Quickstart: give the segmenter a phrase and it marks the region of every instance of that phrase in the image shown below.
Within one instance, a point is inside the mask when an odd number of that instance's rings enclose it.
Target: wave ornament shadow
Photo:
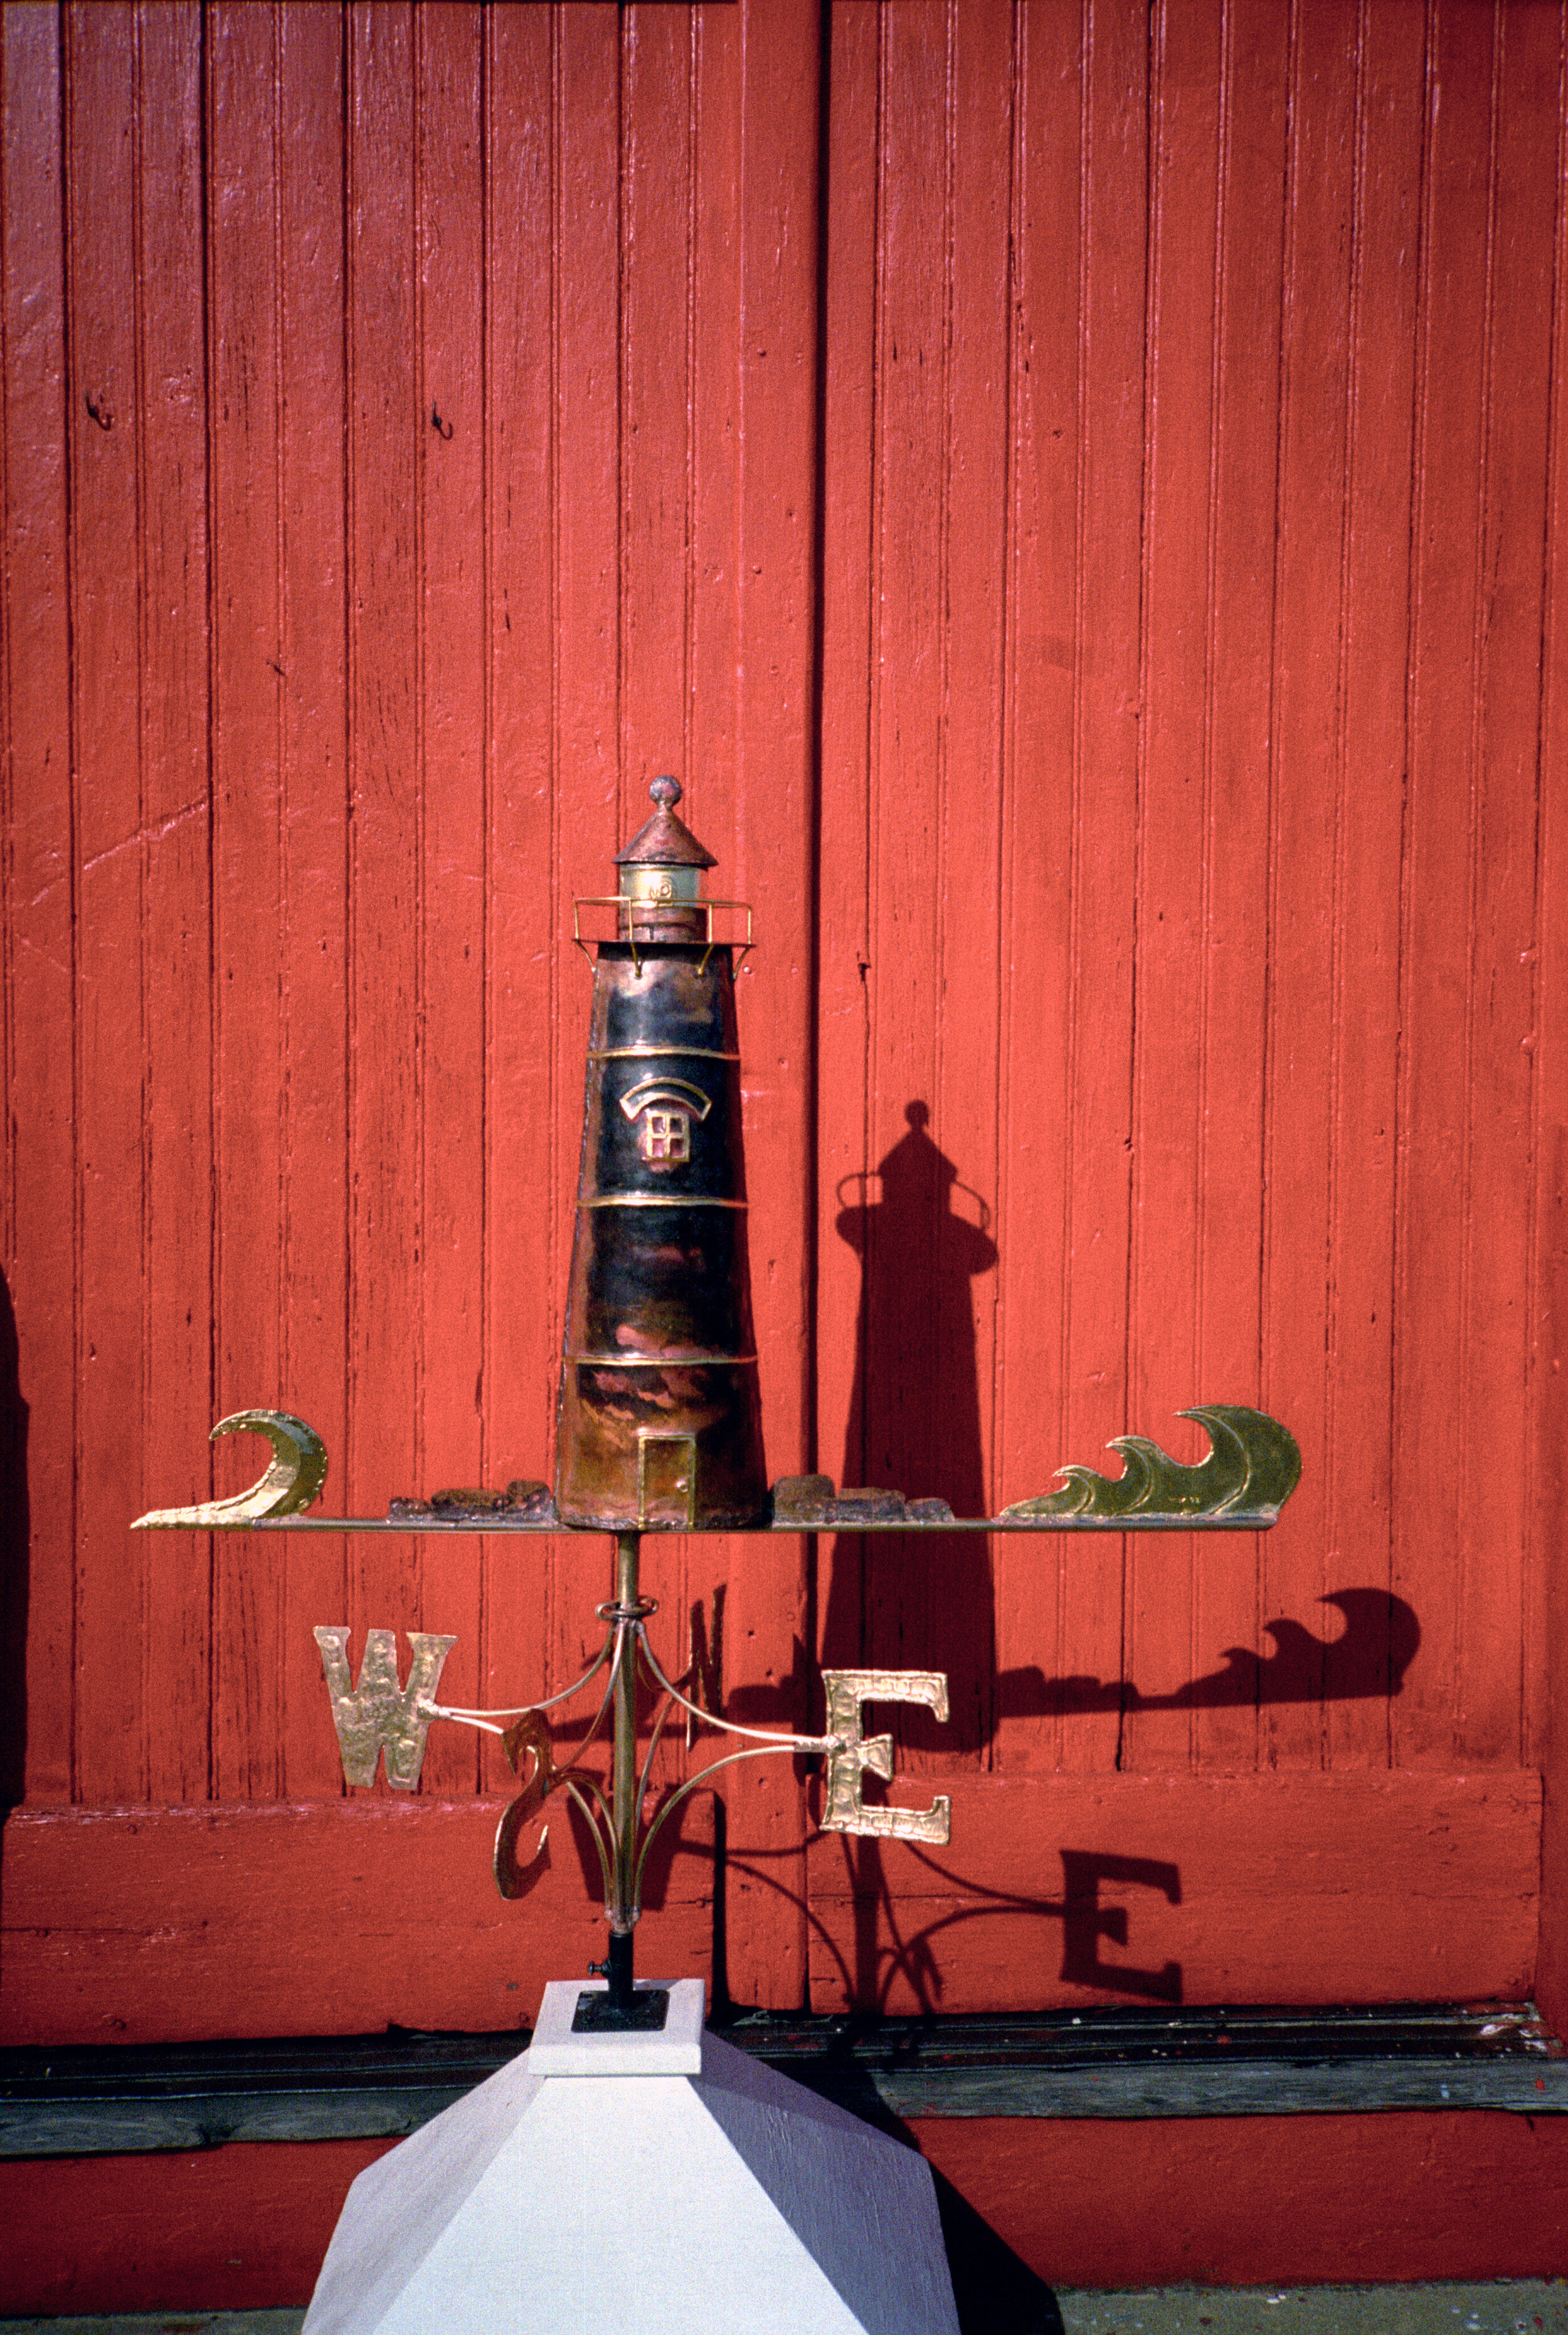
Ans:
[[[1302,1623],[1285,1615],[1263,1626],[1274,1645],[1265,1656],[1237,1645],[1222,1650],[1222,1667],[1185,1682],[1166,1694],[1145,1694],[1135,1683],[1080,1674],[1049,1679],[1034,1665],[1002,1671],[998,1682],[998,1709],[1004,1717],[1075,1716],[1107,1712],[1246,1708],[1272,1704],[1360,1700],[1397,1697],[1422,1641],[1418,1615],[1406,1601],[1381,1588],[1353,1586],[1326,1594],[1321,1602],[1342,1613],[1347,1628],[1337,1637],[1320,1636]]]

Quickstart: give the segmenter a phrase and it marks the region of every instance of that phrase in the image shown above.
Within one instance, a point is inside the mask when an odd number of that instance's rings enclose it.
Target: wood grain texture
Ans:
[[[350,1162],[347,1497],[379,1507],[389,1477],[417,1484],[423,1455],[421,1405],[426,1378],[422,1262],[428,1233],[423,1148],[429,1060],[421,939],[431,905],[422,848],[424,807],[417,775],[423,719],[421,488],[431,430],[421,400],[415,69],[422,22],[409,5],[353,8],[348,16],[345,238],[346,488],[350,828],[348,885],[349,1000],[348,1138]],[[422,1627],[419,1544],[350,1544],[349,1620],[356,1626]]]
[[[1483,1758],[1502,1751],[1504,1683],[1519,1661],[1521,1525],[1512,1486],[1524,1482],[1523,1388],[1493,1342],[1523,1313],[1529,1186],[1504,1165],[1524,1155],[1528,1140],[1530,986],[1528,912],[1507,871],[1534,862],[1535,794],[1495,768],[1493,678],[1513,621],[1528,633],[1531,612],[1500,589],[1513,565],[1512,526],[1524,529],[1538,590],[1541,474],[1519,480],[1516,507],[1497,500],[1514,395],[1540,410],[1544,375],[1511,338],[1523,322],[1504,294],[1520,237],[1503,225],[1505,130],[1517,135],[1511,59],[1524,31],[1459,10],[1438,19],[1429,76],[1418,364],[1409,781],[1404,887],[1401,1113],[1409,1133],[1402,1148],[1396,1301],[1394,1501],[1396,1588],[1421,1574],[1426,1658],[1392,1718],[1401,1762],[1444,1765],[1474,1741]],[[1477,1468],[1471,1423],[1482,1409],[1494,1420],[1493,1456]],[[1483,1557],[1474,1541],[1477,1503],[1502,1529]],[[1509,392],[1500,395],[1498,332],[1509,334]],[[1526,263],[1551,240],[1539,219],[1522,246]],[[1538,672],[1539,615],[1527,654]],[[1549,312],[1536,286],[1535,333]],[[1418,1528],[1416,1487],[1428,1495]],[[1511,901],[1499,925],[1498,886]]]
[[[858,1258],[843,1246],[843,1190],[886,1175],[912,1067],[959,1029],[997,1057],[996,1366],[974,1373],[1001,1425],[982,1439],[1011,1496],[1127,1424],[1196,1456],[1169,1414],[1220,1378],[1302,1424],[1315,1459],[1279,1531],[1258,1546],[1141,1543],[1123,1568],[1009,1547],[950,1590],[943,1662],[964,1680],[995,1619],[995,1710],[979,1724],[1000,1769],[1514,1765],[1528,1739],[1526,1627],[1542,1594],[1526,1554],[1524,1386],[1537,761],[1521,744],[1540,710],[1538,546],[1543,542],[1562,16],[1322,6],[1156,11],[1147,39],[1116,8],[1018,11],[1008,66],[981,129],[959,96],[973,28],[965,14],[834,17],[829,144],[825,583],[819,1443],[876,1478],[866,1419],[915,1417],[934,1372],[947,1419],[971,1401],[969,1374],[943,1358],[941,1273],[918,1235]],[[972,288],[990,266],[1009,287],[1008,373],[968,383],[962,430],[1000,402],[1007,495],[987,501],[973,459],[963,487],[1008,579],[999,954],[982,898],[959,975],[944,971],[957,901],[935,799],[937,676],[964,657],[966,712],[984,702],[984,626],[956,609],[944,553],[944,376],[908,402],[906,366],[941,341],[937,278],[960,243]],[[919,1565],[882,1569],[841,1543],[821,1607],[833,1659],[925,1660],[931,1594]],[[1012,157],[1004,233],[985,200],[972,139]],[[1503,1408],[1505,1494],[1457,1425]],[[944,146],[914,138],[943,84]],[[1294,1648],[1302,1691],[1267,1686]],[[983,1155],[985,1109],[963,1119]]]
[[[1334,734],[1328,747],[1335,788],[1331,865],[1317,861],[1319,899],[1333,898],[1331,961],[1314,964],[1331,1031],[1328,1116],[1318,1135],[1316,1200],[1292,1177],[1300,1199],[1325,1226],[1324,1351],[1321,1363],[1303,1352],[1285,1381],[1273,1334],[1284,1293],[1300,1287],[1294,1272],[1277,1276],[1273,1260],[1301,1248],[1292,1216],[1271,1206],[1267,1220],[1265,1329],[1269,1399],[1284,1407],[1308,1402],[1321,1419],[1322,1458],[1304,1524],[1263,1551],[1267,1611],[1282,1603],[1276,1560],[1305,1578],[1320,1535],[1324,1560],[1341,1576],[1386,1589],[1392,1584],[1389,1404],[1361,1392],[1391,1381],[1400,951],[1399,936],[1406,729],[1405,680],[1376,645],[1405,623],[1408,602],[1414,340],[1423,102],[1419,27],[1398,12],[1379,10],[1357,20],[1354,51],[1355,107],[1345,276],[1331,288],[1345,321],[1343,447],[1322,451],[1344,480],[1338,590]],[[1326,1701],[1327,1755],[1332,1764],[1381,1765],[1389,1759],[1389,1703]],[[1273,1004],[1271,1057],[1282,1105],[1293,1089],[1290,1059],[1281,1049],[1282,991]],[[1321,162],[1301,182],[1321,206],[1331,191]],[[1347,133],[1343,111],[1325,116],[1316,141]],[[1298,407],[1304,426],[1319,409],[1314,396]]]
[[[73,706],[76,765],[77,934],[75,1114],[80,1141],[76,1240],[80,1514],[75,1587],[76,1777],[86,1796],[133,1801],[149,1788],[140,1650],[145,1641],[147,1559],[128,1548],[118,1519],[140,1488],[140,1459],[126,1438],[92,1432],[90,1419],[111,1403],[111,1384],[131,1391],[131,1415],[140,1416],[145,1344],[140,1271],[125,1272],[124,1259],[141,1259],[142,1170],[140,1080],[122,1075],[123,1065],[140,1061],[145,1023],[140,717],[143,688],[138,303],[121,295],[138,275],[135,228],[136,20],[131,6],[111,5],[102,17],[72,11],[65,23],[70,361],[82,387],[71,420],[73,484]],[[127,1621],[139,1659],[124,1661]]]
[[[670,1657],[722,1589],[733,1715],[811,1722],[817,1658],[945,1669],[954,1720],[899,1729],[900,1763],[924,1791],[1070,1776],[1514,1776],[1548,1756],[1561,951],[1555,934],[1563,340],[1562,8],[1233,0],[1209,6],[753,0],[738,8],[113,5],[7,11],[1,33],[5,1162],[0,1234],[16,1331],[4,1623],[27,1641],[27,1700],[0,1732],[0,1776],[41,1804],[292,1806],[341,1797],[311,1624],[455,1630],[452,1699],[506,1706],[567,1681],[591,1649],[603,1545],[131,1539],[132,1513],[243,1481],[250,1450],[202,1445],[222,1410],[281,1403],[324,1434],[342,1503],[549,1471],[590,983],[565,938],[665,766],[760,935],[739,983],[756,1303],[769,1461],[984,1507],[1032,1493],[1129,1428],[1195,1458],[1192,1400],[1262,1400],[1302,1442],[1303,1487],[1266,1538],[661,1545],[649,1568]],[[759,1762],[731,1790],[726,1978],[737,1999],[795,2004],[808,1981],[801,1788]],[[506,1788],[499,1752],[446,1729],[431,1750],[432,1799]]]
[[[1273,1777],[951,1777],[952,1844],[944,1849],[818,1836],[810,1846],[813,2007],[857,2004],[899,2012],[1075,2005],[1112,1999],[1202,2002],[1513,1999],[1527,1985],[1536,1946],[1540,1788],[1537,1778],[1347,1773],[1330,1777],[1281,1773]],[[927,1778],[897,1789],[898,1805],[919,1806]]]
[[[1564,394],[1563,360],[1568,349],[1568,212],[1560,204],[1556,221],[1553,326],[1553,388],[1544,576],[1541,839],[1536,870],[1538,954],[1534,965],[1534,1213],[1530,1352],[1532,1433],[1529,1526],[1534,1597],[1526,1612],[1525,1671],[1532,1756],[1542,1758],[1544,1771],[1542,1875],[1543,1904],[1536,1983],[1546,2015],[1557,2022],[1568,2016],[1568,1704],[1559,1667],[1546,1656],[1568,1625],[1568,1571],[1556,1523],[1568,1492],[1568,1057],[1561,1019],[1568,955],[1563,880],[1568,806],[1568,576],[1561,549],[1568,510],[1568,398]],[[1560,112],[1559,171],[1568,158],[1568,108]]]
[[[1066,1451],[1099,1451],[1125,1417],[1133,967],[1128,914],[1135,877],[1140,519],[1144,454],[1145,234],[1127,235],[1125,205],[1144,206],[1147,48],[1130,23],[1099,11],[1070,25],[1034,12],[1021,27],[1017,150],[1017,327],[1011,365],[1013,406],[1009,699],[1002,894],[1006,982],[998,1222],[1028,1221],[1031,1236],[1004,1251],[996,1439],[1002,1493],[1011,1498],[1049,1479]],[[1122,1673],[1123,1584],[1120,1555],[1085,1567],[1060,1543],[1042,1584],[1039,1549],[996,1543],[1000,1754],[1005,1764],[1093,1769],[1116,1764],[1120,1709],[1067,1719],[1058,1681]]]
[[[136,395],[142,509],[141,664],[144,1096],[141,1133],[145,1360],[142,1482],[150,1451],[176,1439],[198,1464],[211,1400],[211,1183],[210,854],[207,393],[200,161],[204,113],[199,22],[187,13],[154,11],[139,17],[136,177],[143,298]],[[147,1552],[142,1686],[147,1791],[156,1800],[198,1799],[208,1788],[211,1655],[207,1553],[198,1545]]]
[[[344,153],[342,127],[345,63],[342,12],[315,2],[277,13],[278,194],[276,255],[282,438],[279,452],[281,675],[283,1075],[280,1217],[273,1236],[282,1242],[290,1296],[283,1324],[279,1400],[317,1428],[327,1446],[340,1495],[347,1456],[348,1390],[344,1360],[348,1307],[347,976],[349,795],[347,768]],[[292,1797],[337,1795],[342,1774],[317,1725],[321,1665],[311,1631],[323,1613],[347,1614],[347,1553],[343,1544],[305,1538],[286,1546],[283,1632],[283,1764],[280,1788]]]
[[[51,13],[37,10],[0,18],[4,76],[5,435],[5,1274],[14,1314],[5,1596],[7,1658],[25,1681],[22,1720],[6,1740],[6,1795],[69,1796],[74,1780],[74,1584],[77,1497],[76,1269],[77,1120],[74,1104],[76,894],[71,672],[69,391],[64,240],[61,229],[65,170],[59,29]]]
[[[1205,812],[1210,622],[1206,620],[1216,445],[1215,339],[1222,283],[1218,216],[1224,197],[1222,47],[1227,22],[1218,12],[1163,8],[1151,19],[1149,240],[1144,358],[1146,412],[1136,887],[1138,923],[1133,1002],[1132,1219],[1127,1306],[1128,1412],[1152,1423],[1152,1407],[1174,1408],[1168,1389],[1196,1385],[1198,1369],[1197,1241],[1168,1238],[1174,1222],[1196,1226],[1202,1198],[1207,878],[1213,860]],[[1195,1671],[1198,1578],[1192,1544],[1152,1553],[1131,1545],[1125,1573],[1123,1633],[1128,1671],[1162,1691]],[[1189,1713],[1129,1714],[1119,1757],[1137,1769],[1186,1765],[1192,1751]]]
[[[496,1892],[489,1865],[502,1799],[413,1800],[402,1795],[323,1806],[320,1802],[112,1811],[63,1808],[14,1811],[1,1832],[0,2034],[7,2043],[104,2042],[248,2035],[368,2031],[388,2024],[490,2030],[531,2022],[546,1980],[603,1952],[603,1907],[586,1885],[594,1852],[566,1810],[553,1811],[543,1875],[528,1897],[508,1904]],[[660,1839],[677,1835],[673,1849],[650,1860],[641,1937],[644,1967],[706,1972],[711,1935],[712,1828],[711,1806],[693,1794]]]
[[[481,116],[484,23],[477,12],[430,13],[416,20],[415,343],[421,354],[418,510],[418,740],[414,792],[421,807],[418,1049],[421,1062],[420,1435],[415,1478],[424,1484],[479,1484],[486,1478],[482,1406],[485,1155],[482,1140],[451,1140],[469,1112],[485,1048],[487,800],[485,758],[484,248]],[[460,1633],[441,1686],[451,1703],[472,1709],[483,1700],[479,1664],[482,1551],[428,1545],[419,1555],[421,1610],[450,1615],[441,1627]],[[481,1739],[446,1729],[429,1772],[428,1789],[444,1796],[475,1788]]]
[[[734,792],[703,780],[713,842],[733,877],[720,891],[753,902],[762,944],[738,976],[753,1308],[760,1352],[778,1359],[762,1372],[764,1449],[774,1478],[815,1460],[814,1244],[809,1235],[818,1081],[814,1052],[818,780],[812,683],[817,644],[820,23],[813,0],[770,1],[699,14],[699,172],[693,188],[694,320],[730,315],[721,252],[734,249],[735,329],[725,338],[710,321],[692,387],[701,526],[694,543],[692,752],[695,770],[724,770],[726,740],[734,739]],[[806,1993],[805,1796],[792,1762],[764,1759],[731,1770],[726,1802],[725,1982],[738,2002],[801,2001]],[[731,1717],[809,1726],[808,1544],[740,1541],[725,1547],[725,1706]],[[709,1545],[696,1544],[705,1560],[691,1577],[689,1597],[711,1603]],[[739,189],[739,237],[724,234],[724,188]],[[725,459],[732,412],[739,457]],[[721,725],[707,742],[708,707]]]
[[[284,1182],[285,1005],[282,952],[285,909],[279,460],[281,411],[278,238],[277,12],[237,6],[215,15],[207,64],[214,141],[208,182],[209,270],[213,340],[208,431],[213,550],[212,848],[216,1418],[256,1404],[257,1388],[283,1387],[286,1277],[279,1217]],[[269,1797],[280,1786],[284,1574],[279,1555],[218,1542],[214,1548],[212,1793],[221,1798]],[[217,1462],[218,1483],[237,1489],[255,1446]]]
[[[1515,2050],[1459,2058],[1430,2045],[1410,2056],[1358,2055],[1331,2012],[1321,2023],[1339,2028],[1335,2047],[1321,2051],[1306,2014],[1295,2013],[1283,2056],[1185,2057],[1190,2039],[1163,2014],[1152,2029],[1155,2056],[1124,2057],[1131,2037],[1076,2065],[1071,2039],[1088,2032],[1082,2015],[1041,2055],[1021,2021],[944,2020],[870,2030],[851,2040],[839,2020],[818,2021],[815,2053],[781,2052],[779,2024],[757,2021],[724,2029],[724,2039],[815,2095],[860,2115],[917,2118],[1188,2119],[1499,2109],[1533,2119],[1568,2113],[1568,2071],[1560,2061]],[[136,2052],[133,2069],[55,2046],[0,2082],[0,2159],[178,2151],[262,2142],[402,2138],[442,2112],[519,2054],[517,2030],[488,2035],[293,2039],[281,2046],[251,2040]],[[983,2055],[967,2056],[976,2026],[1002,2030]]]

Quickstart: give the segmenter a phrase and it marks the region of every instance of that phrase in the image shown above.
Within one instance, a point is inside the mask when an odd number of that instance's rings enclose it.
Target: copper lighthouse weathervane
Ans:
[[[595,1660],[574,1684],[536,1704],[502,1710],[457,1710],[436,1700],[451,1636],[413,1633],[406,1680],[391,1630],[368,1631],[357,1684],[352,1677],[346,1626],[315,1628],[348,1784],[372,1785],[380,1757],[394,1788],[415,1789],[431,1723],[461,1723],[498,1733],[522,1787],[497,1829],[494,1874],[503,1897],[518,1897],[537,1875],[543,1833],[525,1850],[525,1835],[552,1793],[564,1789],[588,1821],[602,1869],[610,1943],[603,1986],[581,1991],[573,2024],[577,2032],[662,2028],[668,1991],[634,1984],[634,1938],[648,1850],[676,1806],[728,1764],[783,1752],[824,1761],[823,1829],[945,1844],[952,1804],[942,1795],[926,1809],[866,1804],[864,1774],[893,1780],[892,1738],[864,1732],[866,1704],[906,1700],[947,1718],[947,1679],[938,1671],[825,1669],[826,1730],[818,1737],[743,1727],[702,1706],[695,1670],[672,1677],[659,1661],[647,1628],[657,1608],[639,1588],[640,1545],[645,1533],[1030,1533],[1268,1529],[1300,1477],[1300,1453],[1287,1429],[1257,1410],[1220,1403],[1186,1410],[1210,1436],[1210,1456],[1189,1468],[1140,1435],[1117,1437],[1119,1477],[1068,1465],[1060,1487],[986,1517],[955,1517],[945,1502],[837,1487],[823,1476],[766,1480],[750,1282],[734,964],[752,945],[750,909],[702,894],[702,875],[716,863],[675,813],[681,786],[668,776],[653,780],[654,814],[618,856],[615,893],[575,903],[573,937],[594,965],[584,1131],[560,1377],[554,1482],[392,1500],[384,1518],[307,1515],[324,1487],[328,1456],[315,1431],[291,1414],[252,1410],[218,1421],[214,1436],[248,1429],[270,1439],[273,1463],[246,1494],[141,1516],[140,1527],[494,1535],[605,1532],[615,1536],[614,1595],[597,1610],[605,1633]],[[650,1807],[650,1783],[659,1741],[677,1712],[741,1740]],[[547,1715],[595,1689],[597,1706],[570,1758],[557,1760]],[[659,1698],[641,1760],[637,1705],[640,1681]],[[610,1720],[608,1777],[586,1763]],[[716,935],[715,912],[742,920],[743,940]],[[598,939],[584,933],[585,911],[611,928]]]

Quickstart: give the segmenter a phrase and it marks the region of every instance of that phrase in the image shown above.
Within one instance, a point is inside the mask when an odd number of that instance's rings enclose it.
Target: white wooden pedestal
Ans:
[[[571,2036],[579,1983],[549,1984],[531,2048],[360,2175],[351,2188],[306,2316],[305,2335],[492,2335],[508,2329],[584,2335],[957,2335],[957,2320],[930,2170],[920,2156],[704,2031],[702,1981],[676,1981],[663,2034]]]

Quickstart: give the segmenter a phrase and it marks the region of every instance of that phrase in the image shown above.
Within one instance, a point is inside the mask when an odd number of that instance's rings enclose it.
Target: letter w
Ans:
[[[387,1781],[395,1788],[412,1791],[418,1785],[431,1715],[431,1708],[444,1663],[456,1637],[410,1632],[411,1663],[406,1688],[399,1683],[395,1631],[382,1629],[368,1630],[359,1681],[352,1691],[347,1651],[349,1628],[317,1626],[313,1633],[320,1649],[347,1783],[355,1787],[373,1784],[379,1754],[384,1750]]]

